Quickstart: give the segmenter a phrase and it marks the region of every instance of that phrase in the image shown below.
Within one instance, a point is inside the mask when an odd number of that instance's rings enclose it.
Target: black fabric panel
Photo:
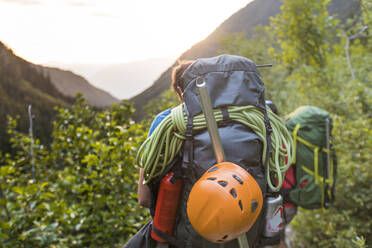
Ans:
[[[259,137],[246,126],[242,124],[236,123],[218,128],[221,139],[221,141],[226,157],[226,161],[232,162],[241,166],[247,167],[256,167],[262,165],[261,157],[263,146]],[[202,168],[204,171],[208,169],[213,165],[216,164],[216,159],[211,144],[209,135],[207,130],[194,136],[194,158],[193,165]]]
[[[248,59],[243,57],[227,55],[222,55],[217,57],[206,59],[199,59],[192,64],[185,72],[183,75],[183,79],[186,85],[183,96],[188,112],[192,117],[202,112],[198,97],[198,91],[195,82],[197,77],[202,76],[205,80],[207,85],[213,108],[218,108],[233,105],[237,106],[252,105],[256,106],[263,110],[265,109],[264,90],[264,86],[259,74],[254,63]],[[222,63],[220,64],[212,64],[214,63]],[[230,70],[227,68],[233,68]]]
[[[253,62],[247,58],[239,56],[223,54],[219,56],[208,58],[202,58],[198,59],[193,63],[187,69],[182,76],[185,87],[187,84],[198,76],[206,74],[210,72],[219,71],[227,71],[225,72],[234,71],[239,71],[243,70],[258,73],[256,66]]]

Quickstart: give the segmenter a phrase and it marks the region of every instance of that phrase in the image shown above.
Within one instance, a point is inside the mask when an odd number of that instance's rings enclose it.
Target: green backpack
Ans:
[[[324,208],[328,208],[330,204],[334,199],[334,191],[337,172],[337,167],[336,154],[332,146],[331,139],[332,141],[331,133],[333,125],[332,119],[329,113],[319,108],[312,106],[302,106],[297,109],[286,117],[286,127],[292,133],[294,145],[296,150],[296,157],[293,163],[295,171],[295,185],[288,193],[289,201],[301,207],[309,209]]]

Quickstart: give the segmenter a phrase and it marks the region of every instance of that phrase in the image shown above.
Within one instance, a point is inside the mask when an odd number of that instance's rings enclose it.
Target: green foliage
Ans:
[[[16,131],[16,119],[9,118],[9,127],[8,131],[11,138],[12,148],[16,151],[13,155],[7,154],[1,158],[0,177],[0,242],[3,247],[112,247],[123,245],[128,238],[141,227],[148,215],[137,203],[136,184],[138,177],[138,169],[135,165],[134,156],[139,142],[143,140],[144,133],[139,125],[135,124],[130,118],[134,110],[131,105],[124,101],[119,105],[114,105],[108,110],[101,112],[96,112],[79,97],[72,109],[57,108],[58,113],[57,118],[53,125],[53,141],[48,149],[40,144],[38,140],[31,147],[31,138]],[[34,150],[31,157],[30,149]]]
[[[145,117],[143,122],[146,127],[150,127],[149,126],[157,114],[167,109],[172,108],[180,104],[179,100],[176,93],[170,90],[166,91],[164,91],[160,96],[150,100],[148,104],[143,108],[145,113]]]
[[[363,22],[363,26],[364,24],[367,28],[368,26],[368,31],[370,34],[372,27],[372,0],[361,0],[361,5],[363,16],[362,14]],[[370,49],[372,49],[372,42],[370,38],[367,42]]]
[[[264,61],[273,61],[274,67],[270,69],[261,69],[267,92],[266,96],[277,104],[282,115],[291,112],[297,107],[303,105],[313,105],[324,109],[331,113],[335,123],[333,132],[335,148],[338,154],[339,173],[336,188],[336,200],[329,210],[308,210],[300,209],[295,219],[291,224],[294,235],[294,247],[366,247],[372,244],[372,175],[372,156],[370,150],[372,146],[372,84],[372,73],[369,68],[372,62],[371,49],[371,37],[366,35],[367,31],[352,39],[347,47],[347,39],[360,32],[366,24],[371,29],[371,11],[371,0],[362,0],[363,18],[347,21],[343,31],[338,22],[331,18],[326,10],[328,1],[309,0],[293,1],[284,1],[281,14],[272,19],[271,26],[251,40],[245,40],[240,34],[226,38],[222,44],[224,51],[230,51],[238,55],[242,55],[262,63]],[[278,38],[275,42],[270,37],[274,34]]]
[[[334,32],[335,20],[328,15],[327,6],[331,0],[297,0],[299,1],[283,0],[284,4],[281,8],[282,13],[271,19],[271,24],[275,34],[279,41],[280,46],[282,50],[282,58],[284,63],[291,67],[296,67],[300,64],[304,64],[316,67],[323,67],[330,48],[330,43],[334,38],[333,34]]]

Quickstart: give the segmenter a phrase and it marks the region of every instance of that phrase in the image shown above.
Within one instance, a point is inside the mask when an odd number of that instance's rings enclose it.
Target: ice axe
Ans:
[[[210,97],[209,95],[207,86],[205,81],[203,77],[198,77],[195,82],[198,89],[199,96],[199,100],[201,105],[202,111],[205,117],[208,131],[211,141],[217,162],[217,163],[225,162],[225,156],[218,130],[217,124],[214,115]],[[242,248],[250,248],[245,234],[242,234],[238,239],[239,247]],[[219,247],[223,247],[222,243]]]

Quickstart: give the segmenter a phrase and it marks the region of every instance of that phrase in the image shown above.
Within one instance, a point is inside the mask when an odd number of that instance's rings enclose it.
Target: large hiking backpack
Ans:
[[[206,125],[202,123],[203,117],[201,105],[198,98],[198,92],[195,82],[198,77],[202,76],[206,82],[217,122],[220,137],[226,160],[240,166],[250,173],[258,183],[265,198],[277,193],[270,190],[271,187],[278,191],[280,187],[271,182],[281,182],[288,165],[284,163],[286,156],[291,162],[294,151],[292,140],[283,122],[268,109],[265,104],[265,89],[255,64],[250,60],[244,57],[228,55],[197,60],[187,68],[182,77],[184,88],[183,98],[185,103],[173,109],[170,115],[164,119],[141,147],[138,154],[137,160],[144,169],[145,180],[151,186],[153,194],[156,194],[157,181],[170,171],[174,171],[175,176],[183,179],[183,187],[173,235],[175,239],[184,243],[184,247],[222,247],[218,244],[210,242],[199,235],[190,222],[187,215],[187,203],[191,189],[197,180],[217,162],[214,153]],[[252,228],[246,234],[250,247],[258,247],[263,244],[270,244],[280,241],[279,235],[269,238],[263,238],[263,221],[266,207],[264,202],[263,209]],[[225,248],[239,247],[237,240],[233,240],[224,244]],[[287,149],[283,149],[283,143]],[[149,151],[152,147],[155,151]]]
[[[231,120],[226,107],[230,105],[253,105],[266,112],[264,96],[264,87],[262,82],[254,65],[251,61],[232,56],[221,56],[215,58],[198,60],[186,70],[182,77],[185,85],[183,97],[185,102],[185,109],[188,119],[188,126],[186,132],[186,139],[183,150],[183,164],[182,168],[183,174],[188,176],[184,178],[184,189],[180,204],[180,213],[175,233],[177,238],[186,240],[186,244],[192,247],[218,247],[218,245],[210,242],[201,237],[194,229],[191,224],[186,213],[188,197],[194,183],[212,166],[217,163],[212,147],[208,131],[205,129],[199,132],[192,132],[193,123],[192,122],[193,117],[201,113],[202,111],[199,101],[197,88],[193,82],[199,76],[203,75],[208,85],[209,94],[212,102],[213,108],[222,108],[224,113],[223,120],[218,123],[218,127],[222,145],[226,156],[226,160],[232,162],[241,166],[253,175],[256,180],[260,185],[262,192],[267,192],[262,156],[263,146],[259,136],[254,133],[250,128],[240,123],[236,123]],[[258,225],[256,225],[250,230],[251,236],[258,236]],[[226,243],[224,247],[238,247],[236,240]],[[262,221],[262,213],[256,222],[259,223]]]
[[[292,189],[285,190],[285,200],[307,209],[327,208],[334,199],[334,191],[337,172],[337,165],[336,154],[331,142],[332,139],[331,134],[333,123],[331,116],[328,112],[319,108],[312,106],[302,106],[297,109],[286,117],[286,126],[292,134],[294,145],[296,148],[296,155],[294,163],[295,173],[295,184]],[[329,124],[328,137],[327,136],[326,124],[327,120]],[[330,149],[327,149],[327,138],[328,140]]]

